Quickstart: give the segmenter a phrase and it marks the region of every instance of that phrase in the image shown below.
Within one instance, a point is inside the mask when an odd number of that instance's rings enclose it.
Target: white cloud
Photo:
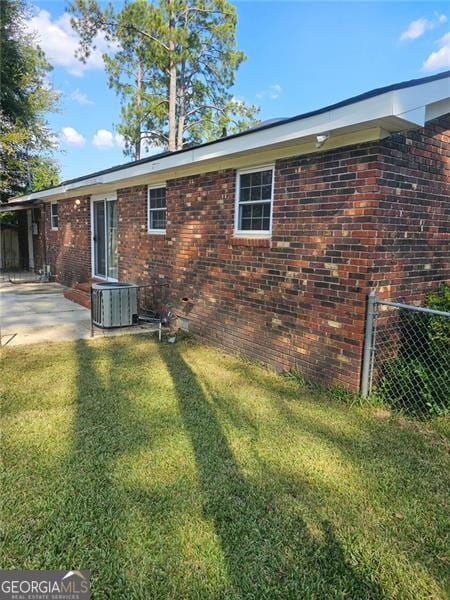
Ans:
[[[116,133],[114,136],[115,142],[117,145],[118,146],[123,149],[125,148],[125,140],[123,135],[119,133]]]
[[[92,142],[93,146],[99,149],[109,149],[117,147],[123,150],[125,147],[125,139],[123,135],[119,133],[113,133],[112,131],[105,129],[98,129],[93,137]]]
[[[125,140],[123,135],[119,133],[113,133],[112,131],[105,129],[98,129],[92,140],[92,145],[101,150],[116,148],[125,149]],[[144,140],[142,144],[141,153],[143,157],[165,151],[163,147],[149,143],[148,140]]]
[[[276,99],[281,95],[282,91],[282,89],[280,85],[279,84],[275,84],[270,87],[269,96],[271,97],[269,98]]]
[[[403,31],[399,39],[403,41],[408,40],[413,40],[423,35],[428,27],[428,20],[424,18],[421,18],[417,20],[410,23],[405,31]]]
[[[414,40],[420,37],[428,30],[434,29],[437,26],[446,22],[448,17],[444,14],[435,13],[434,18],[430,19],[423,17],[409,23],[408,27],[402,33],[400,36],[400,40],[403,41]]]
[[[91,143],[96,147],[100,149],[105,149],[114,147],[114,137],[112,132],[108,130],[104,129],[99,129],[95,134]]]
[[[260,99],[267,97],[271,99],[275,99],[279,98],[282,92],[282,88],[280,84],[273,84],[267,89],[260,92],[256,94],[256,97]]]
[[[95,103],[89,99],[86,93],[82,92],[77,88],[77,89],[73,91],[70,95],[71,100],[72,99],[81,105],[92,105]]]
[[[85,64],[81,62],[75,57],[75,53],[78,47],[79,41],[79,36],[72,28],[70,22],[70,16],[67,12],[54,20],[48,11],[41,9],[28,20],[27,25],[29,32],[35,33],[37,41],[46,54],[49,61],[54,65],[63,67],[72,75],[79,77],[83,75],[85,71],[93,69],[102,69],[103,65],[102,54],[108,51],[109,46],[102,35],[97,36],[95,42],[96,48],[92,50],[91,54]]]
[[[85,143],[85,138],[75,129],[71,127],[63,127],[61,134],[61,140],[66,143],[70,145],[79,146],[83,146]]]
[[[437,51],[431,53],[428,57],[424,62],[422,66],[422,71],[430,72],[431,71],[436,71],[441,69],[450,68],[450,31],[437,41],[439,48]]]

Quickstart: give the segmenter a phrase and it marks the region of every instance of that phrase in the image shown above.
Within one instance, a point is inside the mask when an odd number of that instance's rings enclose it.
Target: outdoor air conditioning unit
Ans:
[[[137,296],[138,286],[134,284],[105,282],[103,283],[97,283],[92,285],[92,318],[95,325],[102,328],[109,328],[130,326],[137,321],[138,312],[137,307]]]

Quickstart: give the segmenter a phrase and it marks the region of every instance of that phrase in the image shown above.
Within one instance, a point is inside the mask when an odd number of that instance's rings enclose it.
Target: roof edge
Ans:
[[[406,81],[377,88],[327,106],[294,116],[260,125],[228,136],[172,152],[167,151],[146,157],[142,159],[124,163],[62,182],[56,185],[33,192],[33,195],[58,189],[98,177],[144,164],[149,164],[170,156],[175,156],[195,150],[222,143],[226,141],[238,138],[299,121],[341,108],[384,94],[425,84],[450,77],[450,69],[438,74]],[[27,195],[13,198],[10,202],[23,202],[32,201],[32,199],[19,200]]]

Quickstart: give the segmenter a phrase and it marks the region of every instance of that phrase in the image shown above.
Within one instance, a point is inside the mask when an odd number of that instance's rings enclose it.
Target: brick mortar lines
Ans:
[[[276,161],[272,240],[240,240],[233,237],[236,172],[232,169],[169,180],[166,187],[168,224],[165,237],[147,233],[147,198],[145,185],[118,190],[118,229],[119,279],[141,283],[163,281],[169,283],[170,299],[179,312],[189,318],[194,331],[230,350],[241,352],[280,368],[300,366],[311,379],[327,384],[338,383],[354,388],[358,387],[364,326],[366,293],[374,285],[383,294],[408,297],[417,287],[417,278],[422,278],[420,289],[449,276],[440,243],[445,241],[445,222],[448,230],[448,211],[442,199],[448,168],[445,143],[448,120],[441,120],[423,131],[394,136],[380,142]],[[67,281],[90,273],[90,237],[76,231],[89,226],[90,212],[81,218],[74,208],[74,199],[70,199],[60,215],[61,228],[52,249],[59,279]],[[402,203],[408,213],[406,227],[411,233],[419,218],[424,218],[425,244],[416,236],[413,244],[403,243],[401,236],[403,225],[399,211]],[[385,289],[386,273],[391,273],[392,284],[390,290]],[[437,257],[431,270],[424,267],[431,262],[431,250]],[[416,215],[413,205],[425,201],[425,205]],[[436,178],[437,166],[441,165],[442,177]],[[80,204],[89,206],[89,198],[83,197]],[[192,299],[193,303],[182,303],[183,296]],[[432,222],[439,214],[443,224]],[[414,194],[414,179],[420,189]],[[397,172],[401,179],[389,175]]]

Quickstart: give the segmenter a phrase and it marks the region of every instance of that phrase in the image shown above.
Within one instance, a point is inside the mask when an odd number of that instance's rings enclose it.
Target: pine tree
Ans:
[[[112,4],[103,9],[96,0],[73,0],[70,9],[73,15],[72,24],[80,35],[80,60],[86,60],[95,43],[95,36],[101,31],[109,41],[118,44],[118,51],[104,58],[110,86],[120,95],[122,102],[122,122],[117,129],[125,137],[126,151],[139,159],[142,144],[162,146],[171,151],[178,150],[187,145],[217,138],[225,129],[230,133],[242,130],[256,123],[257,108],[234,99],[230,92],[239,66],[245,58],[245,54],[236,48],[236,33],[237,17],[235,9],[227,0],[161,0],[157,3],[150,3],[145,0],[132,0],[117,12]]]

